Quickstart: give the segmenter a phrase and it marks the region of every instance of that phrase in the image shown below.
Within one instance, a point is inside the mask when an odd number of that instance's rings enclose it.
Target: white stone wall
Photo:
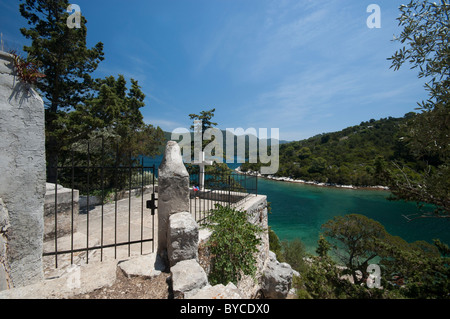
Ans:
[[[15,74],[12,56],[0,50],[0,196],[6,205],[8,212],[9,226],[5,235],[8,241],[6,254],[10,278],[14,287],[25,286],[43,279],[42,260],[43,212],[45,189],[45,132],[43,100],[35,91],[19,81]]]

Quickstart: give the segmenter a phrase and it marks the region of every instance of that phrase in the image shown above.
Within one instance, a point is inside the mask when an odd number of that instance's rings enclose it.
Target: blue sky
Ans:
[[[89,47],[100,41],[104,43],[105,58],[94,75],[100,77],[123,74],[129,82],[130,77],[138,80],[146,97],[146,105],[142,110],[146,122],[158,126],[167,131],[191,125],[188,114],[216,108],[215,119],[221,129],[232,128],[279,128],[280,138],[286,140],[300,140],[320,133],[336,131],[368,120],[391,116],[398,117],[415,109],[417,102],[427,97],[423,87],[423,80],[417,79],[417,72],[406,67],[394,72],[387,60],[400,45],[390,40],[402,30],[398,27],[399,5],[405,1],[387,0],[339,0],[333,1],[301,0],[172,0],[163,1],[135,0],[130,1],[96,0],[73,0],[80,8],[87,21]],[[18,30],[27,24],[18,11],[19,0],[0,0],[0,28],[6,43],[13,47],[27,43]],[[365,10],[373,2],[381,7],[381,28],[369,29],[365,23],[370,14]]]

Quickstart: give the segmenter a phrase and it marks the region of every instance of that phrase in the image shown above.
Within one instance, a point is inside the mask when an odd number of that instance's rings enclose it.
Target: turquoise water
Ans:
[[[258,178],[258,193],[267,195],[267,199],[271,204],[271,213],[269,217],[269,224],[281,240],[291,240],[298,238],[304,243],[307,252],[314,253],[321,230],[321,226],[336,215],[343,215],[353,213],[363,214],[381,223],[390,234],[399,236],[409,242],[424,240],[431,243],[433,239],[438,238],[450,245],[450,219],[419,219],[409,222],[401,215],[410,215],[418,212],[415,203],[409,203],[388,201],[389,192],[377,190],[357,190],[315,186],[282,182]],[[152,159],[144,157],[144,165],[159,165],[163,156],[159,156]],[[228,164],[233,169],[241,164]]]
[[[258,193],[267,195],[267,199],[271,204],[271,213],[269,217],[269,224],[281,240],[291,240],[298,238],[304,243],[308,252],[314,253],[321,228],[323,224],[337,215],[343,215],[353,213],[363,214],[381,223],[390,234],[399,236],[409,242],[424,240],[431,243],[433,239],[438,238],[445,242],[450,244],[450,221],[446,219],[419,219],[409,222],[401,215],[407,215],[419,212],[414,203],[396,202],[385,200],[389,195],[388,191],[370,190],[357,190],[323,187],[274,181],[260,178],[258,182]]]

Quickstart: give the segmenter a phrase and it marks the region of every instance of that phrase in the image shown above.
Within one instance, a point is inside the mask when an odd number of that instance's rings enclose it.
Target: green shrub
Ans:
[[[273,231],[270,226],[268,230],[269,240],[269,247],[270,251],[274,252],[277,258],[277,260],[281,261],[283,257],[282,254],[281,247],[281,243],[278,237],[274,231]]]
[[[213,210],[204,227],[206,227],[212,230],[212,234],[208,242],[212,258],[211,263],[211,269],[209,277],[209,281],[213,285],[221,283],[225,285],[229,282],[237,283],[242,275],[254,275],[256,271],[256,262],[255,253],[258,251],[257,246],[262,242],[258,235],[264,230],[257,225],[248,222],[246,212],[223,206],[216,204],[216,208]]]
[[[296,239],[289,241],[283,241],[281,244],[282,257],[280,261],[288,263],[293,269],[300,272],[304,271],[305,267],[305,263],[304,259],[306,255],[305,247],[303,243],[300,239],[296,238]]]

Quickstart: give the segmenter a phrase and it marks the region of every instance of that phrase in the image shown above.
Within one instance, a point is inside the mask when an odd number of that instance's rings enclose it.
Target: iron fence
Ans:
[[[70,264],[74,264],[74,256],[82,253],[86,263],[89,262],[90,252],[100,251],[100,261],[103,261],[105,249],[114,250],[114,258],[117,258],[117,249],[124,246],[128,247],[127,254],[130,258],[131,247],[139,246],[140,255],[144,253],[144,243],[146,253],[154,251],[155,200],[156,186],[155,176],[156,166],[144,166],[143,160],[134,159],[131,154],[127,156],[119,155],[119,147],[106,147],[103,138],[95,150],[89,141],[81,150],[72,150],[64,155],[63,159],[56,158],[54,162],[57,166],[49,167],[55,174],[54,181],[49,185],[54,185],[54,195],[50,193],[51,198],[46,198],[46,204],[44,210],[44,248],[43,257],[54,256],[54,266],[58,269],[58,256],[65,255],[70,255]]]
[[[206,173],[204,179],[204,186],[202,190],[199,185],[199,173],[190,174],[190,209],[195,218],[199,223],[203,223],[217,204],[223,206],[236,207],[246,201],[252,196],[256,196],[258,191],[258,177],[254,175],[239,173],[232,171],[217,173]]]

